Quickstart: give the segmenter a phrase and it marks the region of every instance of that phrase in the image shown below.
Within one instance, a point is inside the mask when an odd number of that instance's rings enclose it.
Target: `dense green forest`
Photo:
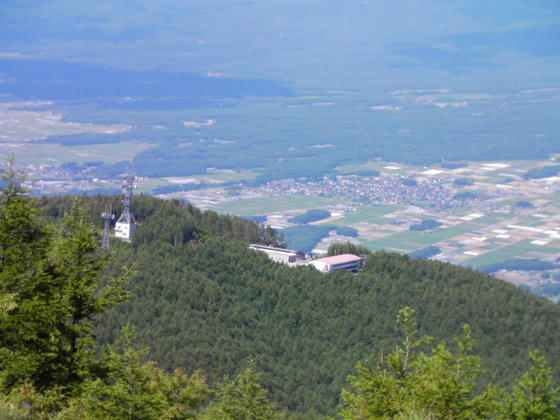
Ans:
[[[97,326],[99,343],[112,343],[118,338],[120,327],[128,322],[135,326],[139,345],[150,347],[150,357],[164,368],[203,369],[212,383],[231,373],[246,360],[254,359],[264,382],[280,405],[292,410],[335,414],[339,402],[339,394],[356,362],[379,351],[392,349],[401,338],[393,322],[399,309],[407,305],[416,308],[420,331],[448,341],[459,333],[462,323],[470,323],[477,343],[475,349],[483,359],[483,380],[506,384],[526,368],[527,352],[540,348],[559,374],[560,350],[557,345],[560,335],[560,309],[552,303],[501,281],[478,272],[439,262],[414,260],[397,254],[378,252],[370,255],[361,274],[337,272],[326,276],[310,268],[295,269],[269,261],[263,254],[249,250],[245,243],[258,240],[253,223],[197,210],[177,202],[167,202],[148,197],[138,197],[134,209],[141,224],[132,244],[112,242],[114,255],[110,268],[116,273],[124,266],[135,266],[135,273],[128,287],[132,296],[128,304],[110,312]],[[54,215],[69,207],[72,199],[63,197],[41,201],[45,214]],[[87,199],[92,215],[100,213],[109,197]]]
[[[327,225],[323,224],[319,225],[315,225],[305,224],[306,225],[291,226],[282,230],[282,234],[289,248],[299,250],[306,253],[312,252],[315,247],[323,238],[328,237],[330,232],[338,228],[334,225]]]
[[[132,243],[112,241],[110,255],[98,253],[99,235],[89,230],[87,217],[100,228],[99,214],[108,206],[119,212],[119,197],[82,197],[80,206],[70,197],[44,198],[35,202],[36,215],[26,207],[25,194],[16,191],[15,196],[3,191],[0,218],[0,243],[3,251],[1,316],[11,321],[2,324],[0,389],[10,403],[0,405],[8,411],[15,400],[19,407],[65,407],[59,419],[87,412],[91,418],[103,418],[103,410],[134,406],[147,418],[271,418],[276,415],[309,417],[340,414],[347,418],[392,417],[397,413],[416,412],[422,418],[442,418],[436,403],[445,397],[415,390],[423,383],[433,383],[435,391],[454,382],[463,401],[453,409],[460,412],[476,404],[470,400],[486,401],[485,410],[498,400],[502,411],[521,412],[522,392],[516,389],[534,380],[544,385],[537,395],[546,399],[543,411],[555,413],[555,395],[550,380],[560,374],[560,309],[551,302],[476,271],[434,261],[413,260],[398,254],[379,252],[370,254],[361,273],[335,272],[326,276],[310,267],[292,268],[269,261],[264,254],[248,249],[247,243],[257,241],[283,246],[274,231],[250,221],[204,212],[177,201],[165,201],[145,196],[136,197],[134,210],[140,225]],[[414,335],[430,335],[438,345],[430,354],[428,340],[418,340],[417,358],[408,370],[397,367],[404,333],[394,322],[403,307],[415,308]],[[366,389],[376,389],[384,396],[394,386],[414,397],[415,404],[396,407],[393,400],[372,400]],[[26,325],[24,310],[51,313],[43,298],[57,302],[55,314]],[[235,414],[251,394],[261,411],[259,415]],[[457,379],[447,375],[464,361],[468,361],[468,374]],[[468,333],[453,351],[453,337],[460,336],[465,323],[472,325]],[[367,357],[382,353],[378,367],[368,367]],[[35,287],[21,294],[14,277]],[[552,367],[551,373],[540,355],[533,353],[531,369],[528,354],[538,348]],[[145,362],[138,348],[148,347],[147,359],[156,361],[159,367]],[[512,394],[497,387],[488,395],[487,383],[508,386]],[[25,325],[30,341],[16,334],[17,328]],[[128,324],[135,332],[135,342],[121,329]],[[29,257],[27,265],[41,270],[23,270],[21,255]],[[119,292],[118,279],[127,279],[126,292]],[[75,311],[85,296],[85,313]],[[27,234],[21,238],[8,233],[19,230]],[[64,294],[54,293],[56,284],[63,286]],[[515,382],[529,367],[528,377]],[[472,417],[489,418],[471,410]],[[94,336],[99,349],[92,353]]]

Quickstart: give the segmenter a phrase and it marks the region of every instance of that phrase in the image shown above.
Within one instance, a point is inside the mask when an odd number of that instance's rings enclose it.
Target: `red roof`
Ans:
[[[314,260],[323,262],[327,264],[335,265],[340,264],[354,262],[362,259],[363,258],[352,254],[343,254],[339,255]]]

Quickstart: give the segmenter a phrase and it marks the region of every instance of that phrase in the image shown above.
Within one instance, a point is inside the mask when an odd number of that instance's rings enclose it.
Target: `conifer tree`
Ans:
[[[52,284],[57,290],[57,307],[55,323],[52,333],[55,355],[50,362],[53,369],[53,379],[56,384],[63,385],[84,381],[95,367],[95,345],[92,322],[95,317],[127,299],[127,294],[122,287],[127,276],[115,277],[105,277],[102,272],[110,257],[105,253],[101,252],[99,235],[90,226],[85,208],[76,200],[70,213],[65,215],[52,236],[47,257],[53,280]]]
[[[221,386],[217,393],[217,400],[210,404],[205,414],[205,419],[236,420],[266,420],[274,418],[277,414],[275,404],[270,402],[267,397],[267,391],[258,382],[259,376],[255,369],[253,360],[246,369],[232,380],[225,383]]]
[[[440,343],[430,354],[419,352],[419,346],[430,341],[430,337],[419,337],[413,310],[408,307],[400,310],[398,320],[405,333],[405,341],[387,356],[381,355],[376,367],[369,362],[362,362],[357,365],[358,375],[349,377],[353,390],[343,390],[342,397],[344,404],[342,415],[344,419],[387,418],[417,416],[433,419],[466,419],[489,418],[495,410],[495,402],[501,390],[491,387],[479,396],[475,394],[476,381],[480,368],[480,361],[478,357],[471,354],[473,342],[468,325],[464,327],[462,340],[456,340],[457,350],[453,352],[444,343]]]
[[[72,210],[56,228],[38,226],[36,211],[27,192],[21,185],[23,179],[15,169],[11,159],[6,170],[2,175],[2,185],[0,189],[0,299],[3,307],[0,328],[0,391],[8,391],[19,384],[30,383],[39,390],[60,386],[71,389],[72,385],[82,381],[96,369],[91,321],[97,315],[124,300],[126,296],[121,286],[125,278],[103,279],[102,270],[107,261],[107,256],[99,252],[99,237],[87,222],[85,210],[76,202]]]
[[[49,230],[36,224],[36,214],[26,190],[22,186],[24,178],[14,167],[13,157],[8,162],[8,167],[1,175],[0,198],[0,299],[2,303],[0,330],[0,390],[9,388],[21,380],[30,378],[39,382],[43,381],[44,356],[52,350],[50,332],[52,325],[52,318],[49,312],[53,303],[55,290],[53,289],[45,258],[48,244]]]
[[[560,418],[560,412],[557,405],[560,400],[560,389],[553,387],[551,370],[545,359],[537,350],[529,354],[531,364],[530,367],[517,382],[509,399],[509,405],[505,411],[507,412],[507,418],[518,420],[533,420],[531,419],[550,420]]]
[[[171,375],[158,368],[154,362],[144,362],[146,351],[137,350],[132,346],[133,332],[129,327],[124,329],[120,347],[110,347],[103,357],[107,371],[100,377],[88,379],[81,387],[82,393],[71,400],[69,406],[58,415],[57,420],[81,418],[90,420],[119,419],[141,420],[182,419],[191,419],[198,418],[199,409],[208,400],[209,390],[204,377],[197,372],[190,376],[177,369]]]

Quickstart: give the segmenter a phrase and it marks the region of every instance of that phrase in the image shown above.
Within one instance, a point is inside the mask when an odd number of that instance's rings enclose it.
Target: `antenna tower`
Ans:
[[[106,206],[105,212],[103,212],[101,216],[104,220],[104,233],[102,245],[102,249],[106,250],[107,252],[110,248],[110,222],[115,219],[115,217],[110,208],[108,212]]]
[[[123,211],[116,224],[115,231],[115,236],[124,240],[130,241],[136,228],[136,221],[134,216],[132,213],[132,200],[135,178],[133,175],[125,175],[123,181],[122,189],[123,193],[123,198],[122,202],[124,207]]]

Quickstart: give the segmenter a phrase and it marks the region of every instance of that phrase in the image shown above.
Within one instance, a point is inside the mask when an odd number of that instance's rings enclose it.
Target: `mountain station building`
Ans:
[[[313,266],[318,270],[322,272],[327,273],[337,270],[342,269],[354,272],[358,271],[362,266],[363,262],[363,258],[352,254],[342,254],[329,257],[322,258],[310,261],[309,264]]]
[[[273,247],[257,244],[250,244],[248,248],[255,250],[265,252],[270,259],[274,261],[283,263],[287,264],[291,263],[295,263],[299,261],[305,260],[305,256],[302,252],[294,250]]]

